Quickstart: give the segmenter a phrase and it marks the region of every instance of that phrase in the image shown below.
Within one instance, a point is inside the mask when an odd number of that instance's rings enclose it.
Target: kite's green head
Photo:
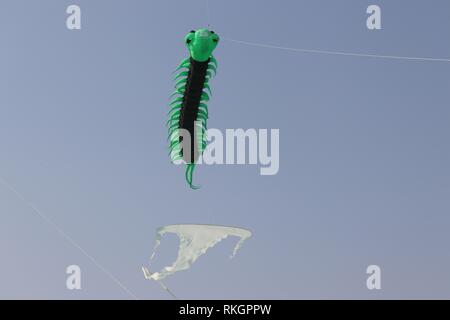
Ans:
[[[199,29],[199,30],[188,33],[185,38],[185,42],[190,52],[191,58],[199,62],[204,62],[208,60],[211,56],[219,41],[219,36],[212,31],[205,29]]]

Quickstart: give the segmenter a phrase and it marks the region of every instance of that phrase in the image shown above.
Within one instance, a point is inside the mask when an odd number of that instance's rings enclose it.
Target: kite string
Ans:
[[[157,280],[157,281],[163,289],[171,295],[174,300],[179,300],[177,296],[160,280]]]
[[[31,202],[26,199],[26,197],[10,184],[4,177],[0,176],[0,183],[3,185],[13,193],[20,199],[29,207],[49,225],[55,229],[66,241],[76,248],[104,273],[120,287],[130,296],[134,299],[138,300],[137,296],[134,294],[120,281],[108,270],[102,265],[92,256],[79,245],[72,237],[67,234],[55,223],[46,215],[41,211]]]
[[[230,38],[226,38],[222,37],[223,40],[250,46],[265,48],[275,49],[305,53],[345,56],[360,57],[381,59],[402,60],[417,61],[440,62],[450,62],[450,58],[419,57],[406,56],[388,55],[369,54],[365,53],[348,52],[329,50],[310,49],[279,46],[265,43],[261,43],[239,40]],[[206,0],[206,11],[207,15],[208,29],[210,26],[211,15],[210,8],[210,0]]]
[[[211,15],[210,8],[210,4],[209,0],[205,0],[206,2],[206,7],[207,21],[208,29],[210,29]]]
[[[419,57],[405,56],[387,55],[383,55],[360,53],[337,51],[325,50],[309,49],[280,46],[262,43],[252,42],[222,37],[223,40],[250,46],[290,51],[306,53],[312,53],[330,55],[350,56],[359,57],[374,58],[383,59],[406,60],[424,61],[435,62],[450,62],[450,58]]]

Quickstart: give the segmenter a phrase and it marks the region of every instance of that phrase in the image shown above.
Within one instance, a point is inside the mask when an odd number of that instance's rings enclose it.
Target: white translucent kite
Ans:
[[[168,276],[179,271],[188,269],[197,259],[215,245],[229,236],[239,237],[240,239],[234,249],[230,258],[233,258],[244,242],[247,239],[251,236],[251,232],[245,229],[233,227],[210,225],[190,225],[171,225],[163,227],[157,230],[155,248],[150,260],[154,257],[156,250],[160,244],[162,236],[167,233],[171,233],[176,234],[179,238],[179,245],[178,256],[175,262],[170,266],[166,266],[159,272],[152,273],[146,268],[142,268],[146,279],[151,279],[159,281]],[[166,290],[167,288],[163,286]]]

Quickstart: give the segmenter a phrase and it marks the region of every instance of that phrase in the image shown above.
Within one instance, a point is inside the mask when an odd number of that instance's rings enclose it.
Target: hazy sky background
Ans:
[[[155,229],[165,224],[182,223],[220,224],[246,227],[254,233],[234,259],[227,259],[236,241],[229,238],[200,258],[191,269],[168,278],[166,283],[180,298],[450,298],[449,206],[450,192],[450,89],[450,63],[392,60],[310,54],[254,47],[223,40],[215,52],[219,65],[218,75],[211,83],[213,91],[208,124],[214,128],[280,128],[280,170],[277,176],[260,176],[258,166],[200,166],[194,180],[204,187],[198,191],[189,190],[184,180],[184,168],[172,166],[167,155],[165,124],[168,98],[172,90],[171,72],[188,53],[182,40],[189,30],[207,26],[206,1],[136,0],[62,1],[1,0],[0,11],[0,176],[21,194],[22,198],[0,183],[0,298],[133,298],[30,207],[31,203],[141,300],[171,298],[155,282],[145,281],[140,268],[146,264],[153,247]],[[264,1],[210,0],[211,26],[221,37],[291,47],[392,55],[450,58],[450,2],[446,0],[424,1]],[[165,238],[152,268],[156,270],[176,258],[176,237]],[[66,7],[74,2],[82,7],[82,31],[66,30]],[[82,267],[82,291],[67,291],[65,268],[73,263]],[[369,291],[366,287],[366,266],[377,263],[382,269],[382,291]],[[382,7],[382,31],[369,31],[366,27],[366,8],[371,3]]]

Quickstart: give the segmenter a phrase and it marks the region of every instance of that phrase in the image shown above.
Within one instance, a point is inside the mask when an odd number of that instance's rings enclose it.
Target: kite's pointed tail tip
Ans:
[[[196,190],[200,189],[200,186],[197,186],[193,185],[192,180],[193,182],[193,173],[195,168],[195,164],[187,164],[186,169],[186,175],[185,173],[187,183],[188,183],[191,189]]]

